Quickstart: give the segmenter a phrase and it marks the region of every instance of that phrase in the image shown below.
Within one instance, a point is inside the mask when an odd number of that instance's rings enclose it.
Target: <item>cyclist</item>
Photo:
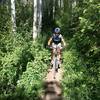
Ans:
[[[60,63],[61,63],[61,56],[62,44],[64,45],[62,46],[66,46],[66,44],[63,37],[60,32],[60,28],[58,27],[54,29],[54,33],[53,34],[48,41],[48,46],[52,46],[53,47],[51,55],[51,66],[53,62],[53,55],[55,51],[54,47],[55,49],[57,45],[57,50]]]

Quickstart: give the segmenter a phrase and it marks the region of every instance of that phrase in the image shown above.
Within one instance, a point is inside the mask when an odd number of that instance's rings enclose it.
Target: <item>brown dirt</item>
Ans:
[[[61,83],[60,85],[63,74],[63,70],[61,68],[57,71],[59,72],[56,72],[55,76],[55,80],[54,77],[53,69],[49,69],[48,72],[48,73],[44,82],[44,95],[42,96],[42,100],[63,100],[62,97]]]

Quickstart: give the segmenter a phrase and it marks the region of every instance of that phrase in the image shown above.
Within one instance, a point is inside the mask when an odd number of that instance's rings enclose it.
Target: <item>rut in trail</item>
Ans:
[[[53,69],[49,69],[49,70],[44,83],[44,94],[42,98],[42,100],[63,100],[62,92],[61,87],[60,80],[61,82],[62,77],[62,73],[63,73],[62,69],[59,69],[57,73],[56,72],[56,77],[54,80],[53,75]]]

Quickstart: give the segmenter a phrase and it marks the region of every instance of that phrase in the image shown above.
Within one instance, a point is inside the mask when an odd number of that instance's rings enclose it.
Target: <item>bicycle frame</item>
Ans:
[[[55,49],[53,56],[53,76],[55,79],[56,72],[58,71],[58,67],[60,63],[59,60],[57,49],[59,47],[55,46],[57,47],[52,49]]]

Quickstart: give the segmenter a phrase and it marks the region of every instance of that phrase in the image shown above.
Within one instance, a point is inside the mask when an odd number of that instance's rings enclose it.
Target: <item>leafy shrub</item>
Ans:
[[[32,99],[37,100],[39,99],[39,95],[41,94],[42,87],[43,77],[44,79],[47,71],[48,66],[47,68],[47,62],[46,62],[48,58],[48,52],[45,50],[41,51],[41,49],[38,49],[39,48],[39,44],[37,49],[36,48],[38,46],[34,45],[32,46],[35,46],[31,48],[33,53],[31,54],[34,54],[35,58],[34,61],[28,62],[26,70],[22,75],[21,77],[17,82],[17,88],[24,88],[24,91],[27,96],[30,100]]]
[[[64,69],[64,76],[62,86],[63,84],[64,96],[65,100],[67,99],[70,100],[77,100],[75,99],[80,100],[80,99],[83,100],[88,100],[89,96],[88,98],[89,93],[88,88],[86,82],[85,78],[84,80],[85,74],[84,76],[85,70],[85,66],[82,62],[82,60],[79,56],[75,50],[70,50],[72,51],[68,50],[70,51],[64,53],[64,65],[63,63]]]
[[[64,92],[64,96],[65,100],[67,99],[69,100],[73,99],[72,100],[98,100],[99,98],[99,94],[100,90],[99,92],[100,84],[99,86],[100,79],[98,78],[100,74],[99,75],[100,69],[100,68],[96,68],[96,65],[92,67],[86,66],[88,65],[84,62],[84,58],[78,54],[79,53],[75,51],[77,50],[70,49],[69,51],[65,52],[64,53],[64,61],[63,65],[64,69],[64,77],[62,83]]]

